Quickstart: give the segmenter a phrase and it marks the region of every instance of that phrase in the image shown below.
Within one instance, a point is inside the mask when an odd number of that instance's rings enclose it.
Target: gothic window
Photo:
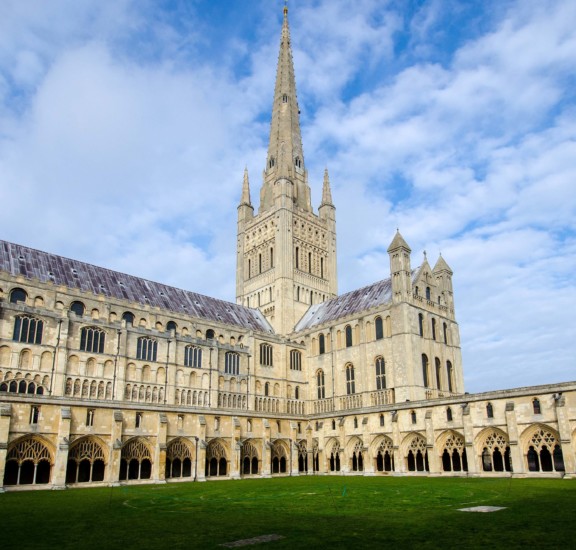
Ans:
[[[296,386],[295,389],[295,399],[300,399],[300,391],[298,386]]]
[[[446,323],[443,323],[443,331],[444,343],[447,344],[448,344],[448,328]]]
[[[91,327],[84,327],[81,329],[80,350],[92,353],[104,353],[105,336],[105,332],[99,328]]]
[[[137,429],[141,428],[142,420],[143,416],[141,412],[136,412],[135,419],[135,428]]]
[[[87,410],[86,421],[86,425],[87,427],[91,427],[94,425],[94,421],[95,409],[89,409]]]
[[[323,278],[324,278],[324,259],[322,258],[320,258],[320,277]]]
[[[302,370],[301,365],[301,361],[302,355],[300,351],[296,350],[291,350],[290,353],[290,369],[293,370],[301,371]]]
[[[259,273],[262,273],[262,254],[259,254],[258,257],[259,269]]]
[[[555,472],[564,472],[565,468],[562,451],[559,439],[555,433],[546,427],[542,427],[537,429],[531,437],[527,454],[528,468],[529,471]]]
[[[102,447],[95,439],[89,437],[87,438],[82,438],[72,444],[68,454],[68,461],[66,475],[66,484],[73,483],[96,482],[104,480],[105,466],[105,462],[104,453]]]
[[[536,398],[532,400],[533,412],[536,416],[537,415],[541,414],[541,407],[539,399]]]
[[[507,437],[499,431],[493,430],[486,435],[482,447],[481,459],[483,471],[497,471],[495,472],[511,471],[510,447]]]
[[[383,414],[382,413],[379,415],[379,419],[380,427],[384,427],[385,423],[385,419]]]
[[[309,251],[308,256],[308,272],[311,273],[312,273],[312,255]]]
[[[133,313],[129,312],[124,312],[122,316],[122,320],[125,321],[125,322],[127,326],[131,326],[134,324],[134,320],[135,318]]]
[[[295,252],[295,265],[296,269],[299,269],[299,247],[296,247]]]
[[[447,370],[448,389],[451,393],[453,390],[453,370],[452,363],[448,360],[446,364]]]
[[[375,318],[375,334],[376,340],[382,339],[384,336],[383,327],[383,323],[382,318],[378,316],[378,317]]]
[[[336,422],[333,418],[332,423],[332,430],[336,430]]]
[[[377,449],[376,462],[376,470],[379,472],[387,472],[394,471],[394,465],[393,444],[390,439],[385,437],[382,440]]]
[[[358,427],[358,421],[357,417],[354,417],[353,423],[354,427],[354,429],[357,429]]]
[[[429,387],[429,365],[428,358],[426,354],[422,354],[422,369],[423,383],[425,387]]]
[[[24,315],[20,315],[15,317],[14,323],[13,340],[19,342],[34,344],[42,344],[43,326],[43,321],[36,318]]]
[[[137,341],[137,359],[148,361],[157,361],[157,341],[151,338],[145,337],[140,337]]]
[[[239,375],[239,363],[240,357],[238,353],[232,352],[226,352],[225,357],[225,373],[228,374]]]
[[[182,438],[176,438],[169,442],[166,449],[166,457],[165,476],[167,479],[174,478],[188,478],[192,476],[192,464],[193,454],[191,444]]]
[[[283,103],[287,103],[288,101],[288,97],[285,93],[282,97],[282,101]]]
[[[419,296],[419,287],[417,286],[415,286],[414,292],[415,296]]]
[[[142,438],[136,438],[129,441],[122,447],[121,456],[120,472],[119,479],[122,480],[145,479],[150,479],[152,471],[152,459],[149,447]]]
[[[85,307],[83,303],[79,301],[75,301],[71,303],[70,307],[70,311],[74,312],[78,317],[82,317],[83,316],[85,311]]]
[[[355,394],[355,372],[354,367],[351,363],[346,366],[346,380],[347,386],[346,384],[347,394],[350,395]]]
[[[43,387],[39,382],[38,384],[33,381],[24,379],[20,379],[20,381],[16,380],[6,380],[0,384],[0,392],[17,393],[34,394],[41,395],[45,392]]]
[[[23,289],[19,288],[16,288],[11,291],[10,296],[10,303],[14,303],[25,302],[27,298],[27,294]]]
[[[317,395],[318,399],[324,399],[325,397],[325,378],[324,371],[322,370],[318,370],[316,375],[317,381]]]
[[[345,341],[346,347],[351,347],[353,344],[353,340],[352,327],[348,324],[345,328]]]
[[[422,436],[415,436],[412,440],[408,448],[408,452],[406,457],[407,467],[407,471],[429,471],[428,454],[426,447],[426,442]]]
[[[8,447],[6,458],[6,463],[4,475],[4,485],[14,485],[47,484],[50,480],[52,461],[51,455],[47,447],[39,440],[33,437],[29,437],[19,440]]]
[[[413,409],[410,414],[411,418],[411,422],[412,424],[416,424],[417,422],[417,416],[415,411]]]
[[[376,378],[376,390],[382,390],[386,388],[386,384],[385,365],[384,359],[381,357],[377,357],[375,362]]]
[[[189,345],[185,346],[184,360],[184,364],[186,367],[201,368],[202,364],[202,350],[200,347]]]
[[[426,292],[425,290],[426,295],[426,299],[429,300],[431,300],[431,294],[430,287],[426,287]]]
[[[30,424],[34,425],[38,424],[40,412],[40,407],[38,406],[31,406],[29,422]]]
[[[467,458],[463,437],[454,433],[450,433],[446,440],[441,458],[444,472],[453,472],[468,471]]]
[[[486,412],[487,418],[494,418],[494,415],[493,406],[491,403],[487,403],[486,408]]]
[[[452,410],[449,406],[446,410],[446,413],[447,421],[451,422],[453,419],[453,415]]]
[[[227,475],[227,466],[228,464],[226,451],[220,440],[211,440],[206,449],[206,456],[205,473],[206,477],[210,477],[223,476]]]
[[[260,346],[260,364],[264,366],[273,366],[273,349],[271,345],[263,342]]]
[[[319,354],[324,354],[325,352],[325,338],[324,334],[320,334],[319,337]]]
[[[270,248],[270,268],[273,268],[274,266],[274,249],[272,248]]]
[[[437,388],[441,390],[442,389],[441,378],[441,364],[440,359],[436,357],[435,360],[435,364],[436,384]]]
[[[330,471],[340,471],[341,464],[340,463],[340,446],[339,442],[335,442],[332,447],[332,451],[330,455]]]
[[[421,312],[418,316],[419,326],[419,334],[422,338],[424,335],[424,317],[422,313]]]
[[[241,447],[241,473],[244,475],[251,475],[258,474],[259,470],[259,455],[255,445],[249,441],[245,441]]]
[[[269,396],[270,386],[269,382],[266,382],[264,386],[264,394],[265,396]]]
[[[431,322],[432,330],[432,339],[435,340],[436,340],[436,319],[433,318]]]
[[[299,167],[300,169],[302,165],[302,163],[301,158],[297,157],[295,159],[295,166]]]

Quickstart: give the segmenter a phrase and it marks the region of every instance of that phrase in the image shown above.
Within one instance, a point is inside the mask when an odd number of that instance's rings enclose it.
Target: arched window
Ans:
[[[426,287],[426,292],[425,290],[427,300],[431,300],[431,292],[430,287]]]
[[[447,371],[448,390],[451,392],[453,391],[453,369],[452,365],[450,361],[447,361],[446,365]]]
[[[487,418],[494,418],[494,415],[493,406],[491,403],[487,403],[486,408],[486,412]]]
[[[169,321],[166,325],[166,330],[167,332],[176,331],[177,329],[177,324],[173,321]]]
[[[119,480],[150,479],[152,471],[152,459],[149,447],[145,444],[141,438],[137,438],[126,442],[122,448],[121,455],[120,473]]]
[[[422,369],[423,383],[424,387],[429,387],[429,365],[428,358],[426,354],[422,354],[421,361],[422,359]]]
[[[424,317],[422,313],[421,312],[418,316],[419,328],[419,334],[422,338],[424,335]]]
[[[346,347],[351,347],[353,344],[353,340],[352,327],[348,324],[345,328],[345,341]]]
[[[320,277],[323,278],[324,278],[324,258],[320,258]]]
[[[10,296],[10,303],[14,303],[25,302],[27,298],[27,294],[23,289],[19,288],[16,288],[11,291]]]
[[[36,318],[24,315],[20,315],[15,317],[14,323],[13,338],[14,341],[32,344],[42,344],[43,326],[43,321]]]
[[[441,378],[441,364],[440,359],[436,357],[435,360],[435,364],[436,384],[437,387],[440,391],[442,389]]]
[[[296,386],[295,389],[295,399],[300,399],[300,391],[298,386]]]
[[[384,337],[383,324],[382,318],[378,316],[378,317],[375,318],[375,336],[376,340],[382,339]]]
[[[259,273],[262,273],[262,256],[261,252],[258,256],[259,269]]]
[[[321,370],[318,370],[316,374],[317,384],[317,395],[318,399],[324,399],[325,397],[325,380],[324,371],[320,369]]]
[[[149,361],[157,361],[157,341],[151,338],[145,337],[140,337],[137,341],[137,359]]]
[[[273,268],[274,266],[274,249],[272,248],[270,248],[270,268]]]
[[[106,333],[101,329],[94,327],[84,327],[81,329],[80,350],[92,353],[104,353],[105,335]]]
[[[226,352],[225,357],[225,373],[228,374],[239,375],[239,365],[240,357],[238,353],[232,352]]]
[[[188,367],[201,368],[202,364],[202,350],[200,347],[189,345],[185,347],[184,361],[184,365]]]
[[[212,340],[215,338],[215,334],[214,330],[210,329],[209,328],[206,332],[206,339],[208,340]]]
[[[188,478],[192,476],[192,468],[193,452],[190,443],[183,438],[176,438],[169,442],[166,449],[166,457],[165,476],[167,479],[172,478]]]
[[[270,388],[270,383],[268,382],[266,382],[264,388],[264,396],[269,396]]]
[[[290,369],[293,370],[300,371],[302,370],[301,365],[301,361],[302,355],[300,351],[296,350],[291,350],[290,353]]]
[[[134,320],[135,318],[133,313],[129,312],[124,312],[122,316],[122,320],[125,321],[126,325],[129,326],[133,325],[134,324]]]
[[[413,409],[410,414],[411,418],[412,425],[417,423],[417,416],[415,411]]]
[[[82,302],[78,301],[75,301],[71,303],[70,307],[70,311],[74,312],[78,317],[82,317],[84,314],[85,310],[85,306]]]
[[[534,398],[532,402],[533,408],[533,412],[536,416],[537,415],[541,414],[541,407],[540,402],[538,398]]]
[[[295,252],[295,265],[296,269],[299,269],[299,247],[296,247]]]
[[[264,366],[273,366],[273,349],[271,345],[263,342],[260,346],[260,364]]]
[[[346,373],[347,393],[348,395],[355,394],[355,372],[354,367],[351,363],[346,366]]]
[[[4,477],[4,485],[15,485],[46,484],[50,482],[52,461],[51,455],[48,449],[41,440],[32,437],[27,437],[9,445],[6,456],[6,463]]]
[[[105,466],[105,457],[102,447],[97,441],[92,438],[81,438],[72,445],[68,454],[68,461],[66,475],[66,483],[100,482],[104,480]]]
[[[432,328],[432,339],[435,340],[436,340],[436,319],[432,318],[431,324]]]
[[[308,254],[308,272],[311,273],[312,273],[312,254],[310,251]]]
[[[353,426],[354,424],[354,429],[357,429],[358,427],[358,421],[357,417],[354,417]]]
[[[325,338],[324,334],[320,334],[319,337],[319,354],[324,354],[325,352]]]
[[[379,422],[381,427],[383,427],[385,424],[385,419],[383,414],[381,413],[379,416]]]
[[[377,357],[375,362],[376,378],[376,390],[382,390],[386,388],[386,384],[385,365],[384,359],[381,357]]]
[[[444,343],[447,344],[448,344],[448,327],[446,323],[443,323],[443,331]]]
[[[452,409],[449,406],[446,410],[446,413],[447,421],[452,421],[453,419]]]

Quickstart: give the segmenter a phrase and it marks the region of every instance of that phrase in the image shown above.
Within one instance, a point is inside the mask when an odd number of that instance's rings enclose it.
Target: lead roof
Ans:
[[[193,292],[180,289],[126,274],[0,240],[0,270],[16,277],[21,276],[29,280],[36,279],[44,283],[51,282],[71,289],[128,301],[206,320],[270,333],[273,329],[260,311]]]

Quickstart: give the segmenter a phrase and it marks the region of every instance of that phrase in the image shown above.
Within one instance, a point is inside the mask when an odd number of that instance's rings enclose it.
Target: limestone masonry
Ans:
[[[252,476],[334,474],[379,475],[574,476],[576,467],[576,382],[522,388],[471,395],[464,392],[459,331],[454,312],[452,271],[444,258],[413,267],[410,247],[398,231],[389,246],[390,278],[338,296],[336,262],[336,219],[328,171],[324,173],[321,205],[314,212],[303,149],[287,12],[285,7],[271,121],[270,137],[257,212],[252,203],[249,176],[245,171],[238,210],[236,304],[223,301],[6,242],[0,245],[0,489],[38,488],[234,478]]]

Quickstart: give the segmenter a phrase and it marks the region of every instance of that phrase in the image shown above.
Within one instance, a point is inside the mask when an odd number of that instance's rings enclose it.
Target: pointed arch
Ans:
[[[167,442],[166,452],[165,479],[182,478],[188,478],[192,476],[192,465],[195,455],[194,447],[191,441],[186,438],[181,437],[177,437]]]
[[[228,473],[228,451],[226,443],[222,439],[218,438],[210,441],[206,448],[206,454],[205,473],[206,477],[226,476]]]
[[[427,446],[425,437],[421,434],[417,432],[412,432],[405,437],[401,446],[406,464],[406,470],[410,472],[420,472],[429,471],[429,466]]]
[[[119,480],[129,480],[150,479],[152,470],[152,452],[150,444],[144,437],[135,437],[128,440],[123,444],[121,452],[121,462]]]
[[[66,484],[76,483],[97,482],[105,481],[106,456],[108,455],[108,450],[107,446],[101,439],[94,436],[86,436],[78,439],[71,444],[68,454],[68,461],[66,475]]]
[[[565,468],[559,432],[547,425],[538,423],[527,428],[522,434],[520,438],[523,448],[523,453],[525,457],[527,469],[531,472],[564,472]]]
[[[51,478],[51,471],[54,464],[54,446],[42,436],[34,435],[25,435],[13,441],[8,445],[6,457],[6,464],[3,483],[5,485],[25,485],[48,484]]]
[[[479,457],[483,472],[511,472],[512,468],[510,452],[510,445],[508,435],[498,428],[486,428],[479,433],[476,438],[475,445],[476,452]]]

